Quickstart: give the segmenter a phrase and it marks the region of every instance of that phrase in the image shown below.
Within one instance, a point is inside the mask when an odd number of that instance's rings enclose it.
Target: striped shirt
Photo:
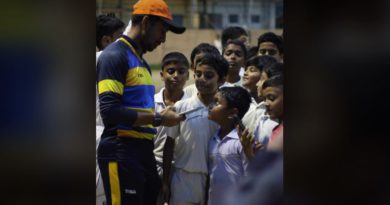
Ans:
[[[129,137],[143,139],[152,140],[157,130],[151,124],[140,126],[132,126],[137,118],[137,112],[141,112],[154,113],[154,98],[155,88],[152,80],[150,67],[146,62],[136,51],[136,44],[129,37],[122,35],[117,41],[111,44],[104,50],[100,56],[97,64],[98,78],[98,90],[101,114],[105,128],[101,139],[110,136]]]

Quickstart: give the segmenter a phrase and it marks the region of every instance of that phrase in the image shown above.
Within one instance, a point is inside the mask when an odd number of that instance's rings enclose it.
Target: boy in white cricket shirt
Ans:
[[[186,120],[182,122],[177,126],[168,128],[167,135],[167,140],[164,148],[163,171],[163,178],[164,202],[168,200],[170,193],[170,205],[192,205],[196,204],[200,205],[204,205],[206,200],[206,184],[208,171],[207,162],[208,144],[209,140],[219,127],[216,123],[208,119],[208,106],[214,102],[214,96],[218,89],[224,82],[229,65],[220,55],[206,54],[197,61],[195,69],[195,84],[199,93],[189,98],[175,103],[176,112],[180,113],[191,109],[201,107],[200,109],[194,112],[186,114]],[[169,182],[170,170],[170,165],[174,153],[174,164],[171,183]]]
[[[189,63],[186,57],[182,53],[176,52],[172,52],[165,55],[162,60],[162,70],[160,73],[161,78],[164,83],[165,87],[162,88],[159,93],[154,95],[155,105],[155,112],[160,112],[168,106],[173,106],[177,101],[182,100],[189,97],[184,93],[183,88],[186,82],[189,78]],[[159,175],[162,180],[163,166],[163,150],[166,140],[166,136],[167,127],[163,126],[157,127],[157,132],[154,139],[154,153],[156,161],[157,169]],[[162,192],[160,192],[157,200],[157,204],[162,204]]]

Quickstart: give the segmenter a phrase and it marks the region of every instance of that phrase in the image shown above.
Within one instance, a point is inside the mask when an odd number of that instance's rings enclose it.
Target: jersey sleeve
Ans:
[[[98,90],[100,106],[100,110],[101,114],[104,124],[117,124],[122,123],[132,125],[137,118],[137,112],[132,110],[126,109],[121,103],[128,66],[126,58],[119,52],[108,50],[102,53],[98,60],[97,67],[97,76]]]

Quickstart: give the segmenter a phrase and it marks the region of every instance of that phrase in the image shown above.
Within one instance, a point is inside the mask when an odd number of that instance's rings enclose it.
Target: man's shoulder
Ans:
[[[126,51],[119,46],[111,45],[117,43],[115,42],[111,44],[106,48],[103,51],[100,55],[99,57],[99,61],[101,61],[101,59],[106,60],[117,60],[123,58],[124,54],[125,56]]]

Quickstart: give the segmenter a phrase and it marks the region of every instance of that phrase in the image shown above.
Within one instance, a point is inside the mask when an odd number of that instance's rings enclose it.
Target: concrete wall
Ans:
[[[190,61],[190,56],[192,49],[201,43],[205,42],[214,45],[214,40],[216,39],[216,35],[222,32],[217,30],[206,30],[188,29],[184,34],[178,35],[171,32],[167,32],[166,42],[158,47],[157,49],[150,53],[145,53],[144,57],[149,64],[159,64],[164,55],[170,52],[175,51],[182,52]],[[257,45],[257,39],[263,32],[271,31],[281,36],[282,32],[281,28],[276,30],[249,30],[250,39],[250,43],[253,47]]]

